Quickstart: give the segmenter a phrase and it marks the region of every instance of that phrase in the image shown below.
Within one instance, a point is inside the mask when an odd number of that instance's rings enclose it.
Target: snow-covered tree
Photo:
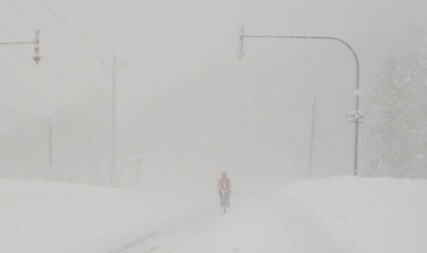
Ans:
[[[400,56],[390,56],[385,62],[382,72],[379,76],[377,84],[372,88],[367,108],[367,116],[369,170],[372,175],[403,177],[427,177],[427,123],[427,53],[421,42],[425,44],[425,40],[417,40],[405,49]]]

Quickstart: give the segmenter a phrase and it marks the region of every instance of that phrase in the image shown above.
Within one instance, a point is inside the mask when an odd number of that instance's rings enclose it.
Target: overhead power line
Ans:
[[[17,83],[3,77],[1,78],[4,79],[4,83],[9,83],[12,87],[6,85],[1,88],[7,89],[13,92],[14,93],[19,95],[19,97],[22,97],[32,101],[38,104],[42,104],[47,105],[47,101],[39,98],[27,92],[25,92],[21,89],[17,88],[18,87],[23,87],[18,84]]]
[[[85,40],[87,41],[96,47],[105,52],[111,54],[109,55],[113,55],[113,53],[107,50],[103,47],[96,43],[81,32],[72,25],[66,20],[57,12],[44,1],[42,0],[37,1],[48,11],[61,22]]]
[[[61,73],[66,76],[83,85],[87,86],[87,84],[76,77],[66,72],[55,64],[46,59],[43,61],[52,68],[53,68],[59,73]],[[62,83],[61,81],[60,84],[71,88],[90,95],[99,96],[109,99],[110,97],[103,96],[96,92],[69,84],[69,81],[62,79]],[[0,29],[7,33],[7,34],[13,38],[13,39],[18,40],[18,38],[8,31],[2,27],[0,27]],[[18,57],[26,63],[28,63],[25,59],[24,57],[17,53],[14,54],[18,56]]]
[[[45,121],[45,120],[37,118],[21,112],[15,110],[10,108],[3,105],[0,105],[0,109],[1,108],[5,110],[13,113],[16,114],[39,121]]]
[[[87,57],[98,61],[102,61],[101,59],[86,52],[79,48],[75,46],[74,46],[65,40],[55,34],[48,29],[39,22],[33,18],[9,0],[5,1],[10,4],[13,8],[29,20],[40,27],[42,29],[48,32],[50,32],[52,37],[55,38],[60,41],[66,46]],[[104,49],[101,50],[105,51]]]

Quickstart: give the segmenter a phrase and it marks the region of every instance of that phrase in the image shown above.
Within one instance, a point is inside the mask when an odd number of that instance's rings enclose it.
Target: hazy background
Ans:
[[[354,109],[355,63],[351,52],[339,42],[311,40],[246,39],[244,49],[246,53],[241,61],[236,56],[239,25],[244,24],[246,34],[317,36],[337,37],[349,43],[358,54],[361,70],[361,108],[363,112],[365,95],[376,80],[381,64],[388,55],[399,51],[412,34],[420,33],[427,22],[427,4],[423,1],[390,0],[386,1],[336,0],[268,1],[119,1],[107,0],[99,1],[1,0],[0,5],[0,42],[33,40],[35,30],[40,30],[40,63],[36,66],[32,59],[34,49],[32,45],[0,46],[0,84],[2,88],[0,105],[2,165],[0,175],[7,178],[47,178],[48,150],[47,118],[53,121],[53,159],[52,176],[54,180],[110,185],[111,109],[111,68],[103,65],[111,64],[115,53],[119,64],[127,63],[117,71],[117,143],[115,184],[151,190],[212,191],[220,172],[228,171],[236,191],[267,182],[276,185],[307,176],[312,104],[313,96],[317,95],[316,135],[312,177],[353,174],[354,125],[345,121],[346,113]],[[360,175],[364,175],[364,128],[361,124]]]

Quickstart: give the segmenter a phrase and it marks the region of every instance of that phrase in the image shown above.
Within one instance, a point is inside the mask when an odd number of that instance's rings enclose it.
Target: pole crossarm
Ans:
[[[301,39],[324,40],[330,40],[339,42],[348,48],[351,52],[354,58],[356,65],[356,79],[355,110],[355,139],[354,162],[354,167],[353,174],[356,175],[358,174],[358,142],[359,128],[360,118],[356,116],[359,115],[359,97],[360,79],[359,77],[360,73],[359,60],[357,55],[354,49],[350,45],[350,44],[341,39],[335,37],[321,36],[286,36],[264,35],[245,35],[243,25],[240,29],[239,40],[239,49],[237,54],[240,59],[244,56],[243,47],[243,42],[244,38],[258,38],[281,39]]]

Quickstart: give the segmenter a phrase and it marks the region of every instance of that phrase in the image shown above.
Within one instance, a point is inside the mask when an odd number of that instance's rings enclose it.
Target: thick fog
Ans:
[[[311,178],[353,174],[355,125],[346,121],[347,113],[355,110],[356,64],[351,51],[344,44],[331,40],[245,38],[243,59],[237,58],[239,27],[244,24],[245,34],[255,35],[335,37],[347,42],[358,55],[360,66],[360,110],[366,111],[367,95],[377,81],[386,58],[394,54],[398,56],[414,37],[422,34],[424,46],[427,4],[423,1],[384,0],[378,1],[305,0],[301,1],[123,1],[91,1],[7,0],[0,3],[0,42],[32,42],[36,30],[40,30],[40,62],[36,65],[33,60],[35,45],[0,45],[1,121],[0,176],[5,178],[44,179],[103,185],[112,185],[154,191],[172,191],[207,192],[212,191],[221,172],[228,171],[234,190],[239,191],[261,185],[277,185],[308,176],[310,139],[313,100],[316,96],[315,131]],[[116,66],[115,141],[115,167],[111,169],[113,55],[116,55]],[[366,126],[360,124],[359,175],[367,175]],[[52,122],[51,166],[49,171],[49,118]]]

